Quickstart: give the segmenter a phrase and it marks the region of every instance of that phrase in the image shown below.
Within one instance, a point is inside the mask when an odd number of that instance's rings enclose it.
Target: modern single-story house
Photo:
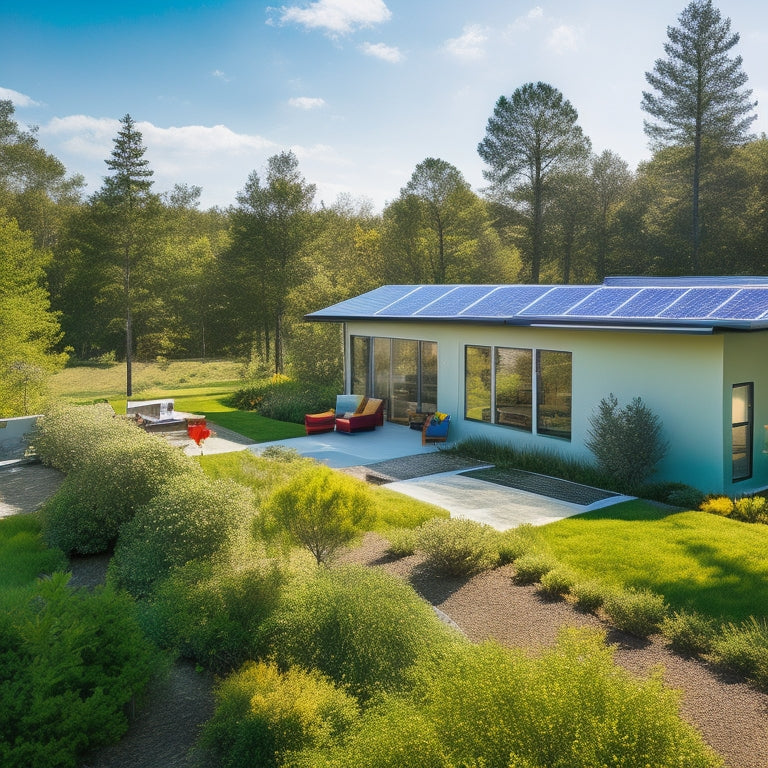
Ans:
[[[388,285],[305,316],[307,320],[344,323],[346,391],[386,399],[388,420],[407,424],[409,411],[442,411],[451,414],[451,440],[480,436],[517,445],[551,449],[569,456],[592,457],[585,445],[592,416],[601,399],[613,393],[623,406],[637,396],[661,419],[670,448],[654,479],[685,482],[706,491],[739,495],[768,487],[768,456],[764,453],[768,421],[768,277],[635,278],[615,277],[599,285]]]

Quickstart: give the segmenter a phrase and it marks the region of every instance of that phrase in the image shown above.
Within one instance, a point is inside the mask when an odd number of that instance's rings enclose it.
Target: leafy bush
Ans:
[[[565,566],[557,566],[541,576],[539,590],[545,596],[551,598],[556,598],[568,594],[576,582],[576,576],[573,571]]]
[[[554,569],[558,564],[556,560],[549,554],[538,551],[533,551],[518,558],[515,562],[515,581],[520,584],[533,584],[541,580],[543,576]]]
[[[701,511],[726,517],[730,516],[734,508],[734,503],[732,499],[726,496],[715,496],[705,499],[700,505]]]
[[[136,597],[143,597],[149,594],[158,580],[166,576],[171,569],[181,566],[192,560],[209,558],[219,554],[232,542],[235,536],[255,514],[252,495],[245,487],[231,481],[212,481],[202,475],[172,478],[154,498],[138,510],[133,518],[122,526],[110,567],[110,577]]]
[[[57,465],[69,472],[65,482],[43,508],[43,533],[48,544],[59,547],[67,553],[89,554],[107,550],[114,544],[121,526],[131,518],[138,507],[147,503],[172,478],[182,476],[191,477],[202,472],[198,464],[165,441],[119,419],[104,419],[102,411],[85,408],[68,410],[51,422],[47,416],[43,421],[43,430],[49,434],[51,444],[62,442],[58,430],[75,440],[75,425],[84,425],[84,434],[76,439],[83,442],[82,454],[76,460],[67,457],[65,447],[50,447],[50,454],[56,456]]]
[[[491,643],[479,645],[458,642],[414,669],[414,685],[408,696],[388,697],[365,713],[342,744],[324,753],[309,751],[289,761],[292,768],[341,768],[348,765],[358,768],[445,768],[452,766],[503,768],[625,766],[685,766],[689,768],[715,768],[723,763],[703,742],[697,731],[679,717],[679,694],[664,688],[660,675],[641,680],[613,663],[613,649],[606,647],[602,634],[572,629],[562,633],[555,647],[535,657]]]
[[[88,749],[117,740],[127,729],[125,705],[142,692],[157,667],[158,656],[140,630],[132,601],[127,596],[108,589],[98,589],[92,593],[68,588],[69,574],[56,573],[50,580],[38,582],[29,601],[21,612],[0,614],[0,763],[6,768],[27,768],[31,766],[74,768]]]
[[[688,655],[702,655],[707,653],[711,650],[715,632],[715,626],[711,619],[696,612],[682,611],[676,611],[670,615],[665,617],[661,626],[662,633],[674,651]]]
[[[586,580],[584,581],[578,581],[571,587],[571,594],[575,599],[577,607],[585,611],[594,613],[603,605],[605,596],[605,588],[602,583],[596,580]]]
[[[415,554],[418,544],[418,535],[416,530],[409,528],[393,528],[386,531],[386,537],[388,541],[387,553],[395,557],[401,558]]]
[[[243,668],[220,683],[215,693],[217,702],[215,714],[206,726],[202,743],[213,749],[223,768],[246,768],[279,766],[284,753],[305,748],[328,749],[339,735],[349,728],[359,714],[356,700],[335,686],[331,681],[314,671],[291,668],[282,674],[274,664],[248,662]]]
[[[431,607],[399,578],[359,566],[345,566],[340,568],[318,570],[316,577],[289,590],[284,601],[265,625],[272,652],[283,670],[292,665],[319,670],[360,698],[367,699],[376,692],[394,689],[404,684],[408,669],[422,653],[454,636],[454,632],[441,622]]]
[[[281,537],[286,544],[302,546],[314,555],[318,564],[327,562],[342,548],[352,542],[373,519],[372,495],[366,485],[360,481],[320,465],[308,465],[272,494],[262,508],[262,513],[257,520],[257,529],[268,541]]]
[[[613,478],[622,489],[632,491],[640,487],[666,453],[669,444],[663,440],[661,420],[637,397],[621,409],[616,397],[611,393],[607,398],[603,398],[591,418],[586,443],[587,448],[595,455],[599,469]]]
[[[531,523],[526,523],[503,532],[499,535],[498,540],[499,564],[513,563],[519,558],[531,552],[540,546],[540,538],[537,530]]]
[[[253,410],[263,416],[278,420],[303,424],[305,414],[325,411],[334,406],[339,391],[337,385],[323,386],[313,382],[284,380],[277,381],[265,380],[233,393],[227,404],[240,410]]]
[[[50,574],[58,570],[65,570],[68,565],[66,558],[61,550],[48,548],[43,544],[41,536],[41,525],[37,515],[18,514],[0,519],[0,594],[9,588],[22,587],[33,582],[42,574]]]
[[[417,530],[418,548],[426,554],[425,565],[436,573],[448,576],[465,576],[494,567],[498,562],[498,552],[497,533],[491,527],[469,519],[453,518],[433,518],[420,526]]]
[[[266,650],[262,644],[262,625],[278,605],[286,575],[276,564],[264,561],[238,566],[232,563],[192,561],[174,572],[157,586],[144,612],[143,620],[147,633],[158,644],[219,674],[231,671],[250,658],[257,658]]]
[[[754,616],[738,624],[730,623],[723,626],[712,642],[712,656],[716,663],[751,679],[764,688],[768,688],[768,621],[764,619],[758,621]]]
[[[746,496],[735,500],[731,517],[739,521],[753,523],[768,522],[768,516],[767,501],[765,497],[761,496]]]
[[[603,607],[612,624],[620,630],[639,637],[647,637],[658,632],[667,614],[667,606],[662,596],[645,589],[617,589],[608,592],[605,598]]]
[[[657,501],[690,510],[698,509],[705,498],[705,494],[697,488],[683,483],[675,482],[644,483],[635,494],[641,498]]]

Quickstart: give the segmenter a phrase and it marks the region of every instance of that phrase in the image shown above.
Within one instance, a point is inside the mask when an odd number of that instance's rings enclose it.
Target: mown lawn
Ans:
[[[768,525],[742,523],[699,511],[670,512],[643,501],[631,501],[567,519],[542,527],[540,533],[558,559],[587,576],[618,585],[650,589],[663,595],[674,609],[687,608],[720,619],[737,621],[753,616],[768,616]]]

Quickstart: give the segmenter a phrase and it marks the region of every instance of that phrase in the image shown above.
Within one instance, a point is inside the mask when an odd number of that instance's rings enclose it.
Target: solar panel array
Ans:
[[[513,323],[518,324],[585,324],[618,326],[643,324],[677,327],[737,327],[754,329],[768,327],[768,281],[764,278],[725,278],[717,282],[713,278],[673,279],[623,279],[608,279],[601,285],[389,285],[308,315],[309,319],[323,320],[374,319],[418,319]]]

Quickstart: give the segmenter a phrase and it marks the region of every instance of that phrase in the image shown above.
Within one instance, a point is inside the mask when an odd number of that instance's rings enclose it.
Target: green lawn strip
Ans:
[[[673,609],[694,610],[717,619],[740,621],[751,616],[766,616],[768,603],[768,526],[746,524],[702,512],[670,512],[643,501],[632,501],[565,519],[541,528],[541,533],[556,558],[587,576],[620,586],[646,588],[663,595]]]
[[[258,500],[262,501],[276,488],[289,480],[308,460],[297,462],[284,462],[265,459],[247,451],[221,454],[204,455],[197,458],[208,476],[217,479],[231,479],[251,487],[254,491]],[[414,528],[432,517],[448,517],[449,513],[444,509],[411,498],[383,487],[371,486],[370,490],[375,498],[376,519],[373,528],[378,531],[384,531],[393,527]]]
[[[41,525],[36,515],[14,515],[0,520],[0,592],[7,590],[25,586],[35,581],[40,575],[47,574],[66,569],[67,563],[65,556],[60,550],[48,548],[41,539]]]

